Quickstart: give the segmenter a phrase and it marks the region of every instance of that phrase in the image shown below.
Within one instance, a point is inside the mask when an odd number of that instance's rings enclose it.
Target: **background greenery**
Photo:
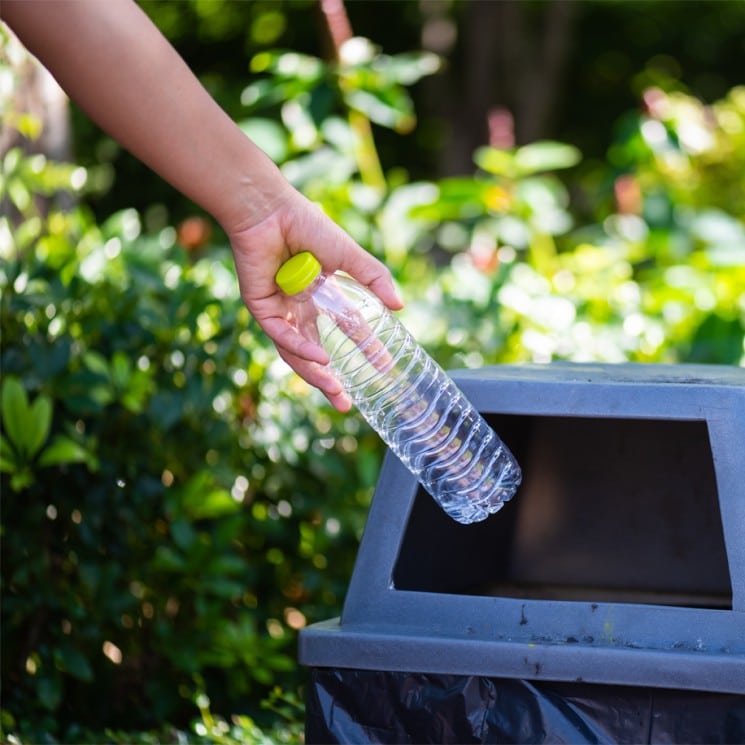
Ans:
[[[303,670],[294,662],[296,633],[304,625],[339,613],[383,452],[378,439],[357,415],[339,416],[284,366],[239,301],[229,250],[217,228],[74,112],[75,162],[60,164],[33,150],[39,126],[14,104],[14,69],[6,55],[0,67],[4,125],[25,137],[2,155],[0,254],[2,361],[0,465],[2,494],[2,733],[12,742],[295,742],[301,739]],[[286,176],[390,266],[408,303],[401,319],[445,368],[523,361],[579,360],[745,364],[745,88],[737,85],[745,14],[741,3],[646,3],[643,19],[637,3],[582,2],[571,25],[574,44],[564,56],[563,94],[538,137],[522,139],[516,117],[516,144],[492,143],[483,127],[453,136],[461,118],[442,114],[459,102],[452,86],[471,79],[473,63],[465,46],[477,3],[388,3],[386,14],[370,3],[349,3],[347,21],[365,38],[345,42],[336,21],[305,0],[249,3],[192,0],[143,4],[230,113],[282,167]],[[547,4],[524,3],[525,50],[540,53]],[[421,42],[433,22],[456,39],[436,55]],[[452,140],[475,142],[466,164],[442,155]],[[494,88],[488,100],[520,111],[520,91]]]

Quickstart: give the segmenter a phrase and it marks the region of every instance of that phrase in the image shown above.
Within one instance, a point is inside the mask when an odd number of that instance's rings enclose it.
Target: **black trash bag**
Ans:
[[[320,668],[312,670],[308,689],[306,715],[306,743],[313,745],[337,743],[439,744],[496,743],[681,743],[718,743],[730,745],[745,742],[745,695],[636,687],[491,678],[487,677]]]

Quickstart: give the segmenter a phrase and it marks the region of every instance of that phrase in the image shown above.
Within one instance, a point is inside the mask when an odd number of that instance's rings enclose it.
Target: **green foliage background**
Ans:
[[[274,742],[300,739],[302,670],[294,662],[296,632],[304,625],[339,613],[382,455],[380,442],[357,415],[341,416],[285,368],[240,302],[229,253],[219,235],[197,251],[180,245],[174,210],[125,208],[103,217],[87,200],[101,166],[54,163],[16,148],[4,154],[0,187],[0,298],[2,346],[2,645],[2,736],[24,742],[176,741],[185,737],[217,742]],[[475,152],[472,172],[455,178],[415,178],[397,162],[385,162],[373,136],[382,129],[394,137],[417,128],[411,87],[440,70],[438,58],[418,52],[385,53],[371,42],[358,39],[339,65],[305,51],[272,51],[286,6],[256,3],[255,19],[268,48],[252,56],[246,84],[221,94],[242,102],[235,119],[281,165],[287,177],[391,268],[408,303],[401,319],[445,368],[528,361],[577,360],[745,364],[745,88],[736,86],[708,105],[676,85],[640,90],[640,106],[623,117],[604,161],[587,162],[575,145],[548,140],[506,150],[484,146]],[[205,21],[203,33],[219,41],[227,16],[212,11],[232,4],[179,5]],[[32,135],[33,123],[6,107],[5,123]],[[62,196],[75,196],[76,206],[62,209]],[[40,209],[38,196],[47,196],[52,207]]]

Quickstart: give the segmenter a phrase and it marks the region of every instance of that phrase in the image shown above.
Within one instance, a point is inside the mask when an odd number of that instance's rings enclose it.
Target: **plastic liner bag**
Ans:
[[[686,743],[745,743],[745,695],[637,687],[506,679],[486,677],[319,668],[311,670],[306,706],[306,743],[389,743],[393,745],[433,743],[463,745],[467,743]]]

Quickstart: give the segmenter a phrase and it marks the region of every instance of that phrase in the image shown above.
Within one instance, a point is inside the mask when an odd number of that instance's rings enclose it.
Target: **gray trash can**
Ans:
[[[717,366],[554,363],[550,365],[498,367],[452,373],[458,384],[514,452],[525,476],[515,499],[483,523],[463,527],[447,517],[392,454],[386,455],[340,619],[308,626],[300,633],[299,660],[310,669],[306,730],[307,742],[745,742],[745,369]]]

